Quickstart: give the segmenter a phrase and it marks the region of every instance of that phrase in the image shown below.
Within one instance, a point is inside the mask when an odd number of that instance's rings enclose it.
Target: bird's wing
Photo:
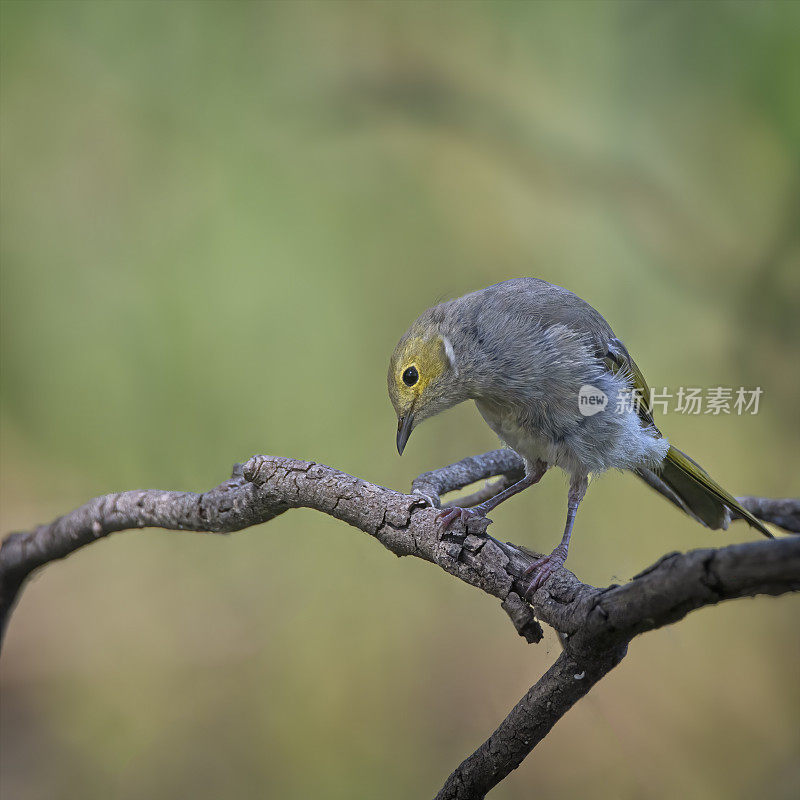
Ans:
[[[607,352],[603,359],[608,369],[615,373],[622,372],[627,376],[635,393],[634,400],[638,416],[647,424],[657,429],[650,408],[651,392],[643,374],[621,341],[615,337],[608,340]]]

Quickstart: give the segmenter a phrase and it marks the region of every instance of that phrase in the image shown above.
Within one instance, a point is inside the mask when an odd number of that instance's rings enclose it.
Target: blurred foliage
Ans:
[[[536,275],[571,288],[603,311],[656,386],[763,386],[758,416],[661,418],[665,431],[735,493],[797,494],[798,302],[800,298],[800,4],[773,2],[664,3],[8,2],[1,3],[2,532],[31,526],[106,491],[147,486],[202,489],[223,480],[232,463],[259,452],[312,458],[401,489],[419,472],[496,445],[472,408],[462,407],[419,429],[401,461],[394,452],[394,419],[384,390],[387,356],[410,321],[430,303],[514,276]],[[496,605],[425,564],[394,560],[368,539],[321,515],[296,511],[261,528],[230,537],[145,532],[120,534],[44,571],[26,591],[9,629],[2,667],[2,787],[13,798],[428,797],[552,661],[559,644],[523,645]],[[797,602],[786,600],[730,603],[636,642],[628,660],[569,715],[492,797],[794,797],[800,786]],[[705,531],[628,477],[609,475],[591,489],[580,514],[569,564],[589,582],[623,581],[666,551],[753,538],[741,524],[722,535]],[[555,475],[494,514],[496,535],[548,550],[561,534],[566,481]]]

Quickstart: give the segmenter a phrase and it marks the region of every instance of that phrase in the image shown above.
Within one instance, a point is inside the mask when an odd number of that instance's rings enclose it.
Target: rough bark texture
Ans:
[[[800,591],[800,538],[788,537],[667,555],[622,586],[596,588],[580,582],[568,569],[560,568],[526,602],[524,569],[540,554],[486,536],[486,522],[479,519],[442,531],[437,519],[441,495],[499,475],[499,480],[459,501],[463,505],[476,504],[520,477],[522,462],[511,450],[496,450],[420,476],[414,481],[411,495],[400,494],[315,462],[259,455],[235,467],[231,478],[209,492],[129,491],[99,497],[72,512],[34,530],[9,535],[0,546],[0,623],[3,631],[24,583],[33,571],[117,530],[148,527],[224,534],[266,522],[294,507],[317,509],[371,535],[397,556],[418,556],[499,600],[518,633],[532,643],[542,640],[541,620],[558,631],[564,650],[554,664],[526,694],[489,738],[450,775],[437,798],[479,799],[517,767],[560,718],[625,656],[629,641],[638,634],[675,622],[696,608],[739,597]],[[738,498],[757,517],[800,533],[800,499]],[[654,473],[639,475],[674,502]]]

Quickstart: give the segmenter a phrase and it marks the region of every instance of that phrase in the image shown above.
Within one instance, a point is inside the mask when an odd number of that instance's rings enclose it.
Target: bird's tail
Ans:
[[[662,466],[654,472],[677,495],[685,509],[711,529],[725,528],[729,520],[728,509],[743,518],[753,527],[769,538],[774,538],[764,524],[745,508],[730,494],[711,478],[706,471],[684,453],[671,445]]]

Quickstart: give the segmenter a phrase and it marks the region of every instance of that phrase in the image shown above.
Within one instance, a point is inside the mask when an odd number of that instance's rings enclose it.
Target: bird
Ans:
[[[439,512],[439,521],[445,529],[458,519],[464,524],[472,517],[484,517],[501,503],[539,482],[549,469],[556,466],[569,475],[566,522],[561,540],[550,554],[534,560],[526,570],[526,597],[543,586],[553,572],[565,564],[578,508],[586,492],[589,478],[610,469],[629,470],[642,477],[657,474],[657,488],[690,516],[711,529],[726,528],[732,512],[771,539],[772,533],[697,463],[668,442],[653,420],[648,383],[623,343],[598,311],[571,291],[538,278],[525,277],[508,280],[428,308],[409,327],[391,354],[387,379],[389,396],[397,417],[397,450],[401,456],[412,433],[421,422],[462,402],[472,399],[483,419],[504,444],[524,459],[525,471],[522,479],[473,508],[452,507]]]

